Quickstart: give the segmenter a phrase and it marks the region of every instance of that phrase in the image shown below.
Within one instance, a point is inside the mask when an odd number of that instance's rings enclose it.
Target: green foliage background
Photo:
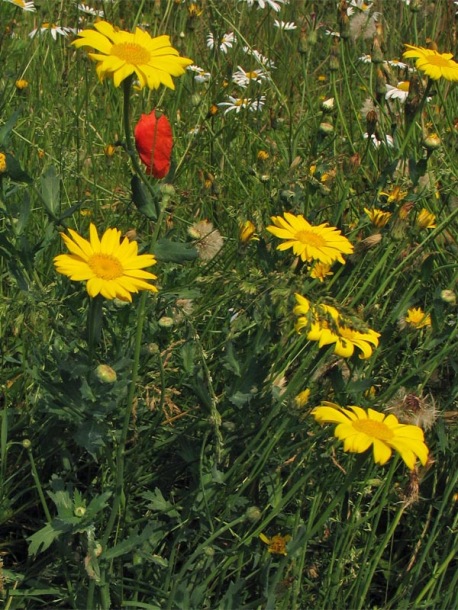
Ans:
[[[456,405],[458,392],[456,283],[457,279],[457,88],[443,79],[433,83],[430,100],[410,127],[402,103],[384,100],[385,82],[397,82],[397,67],[380,77],[380,65],[357,60],[374,49],[373,38],[327,36],[340,28],[336,1],[293,0],[278,13],[234,1],[117,0],[91,3],[113,24],[128,30],[143,23],[152,36],[168,33],[178,51],[212,74],[208,83],[197,83],[191,71],[175,81],[176,90],[135,91],[131,97],[132,129],[141,114],[158,108],[168,116],[174,129],[174,165],[166,182],[172,184],[157,251],[158,295],[147,295],[134,409],[129,423],[121,488],[115,484],[138,325],[138,296],[132,306],[104,300],[100,315],[100,339],[94,356],[88,348],[86,328],[91,306],[84,287],[56,274],[52,258],[63,250],[59,232],[70,226],[86,237],[89,223],[135,232],[144,251],[157,225],[133,206],[131,192],[132,165],[122,143],[122,90],[98,81],[92,60],[69,45],[72,36],[27,35],[46,21],[73,28],[92,26],[93,18],[78,11],[77,2],[41,0],[33,14],[1,1],[0,150],[7,155],[8,173],[0,177],[0,321],[1,344],[0,591],[6,608],[215,608],[455,608],[458,602]],[[308,412],[323,400],[383,410],[411,393],[435,404],[439,417],[425,436],[432,455],[429,464],[410,473],[397,456],[384,467],[374,465],[371,456],[344,454],[330,427],[319,428]],[[410,2],[377,0],[371,10],[381,12],[383,58],[400,59],[404,42],[424,46],[431,38],[443,52],[456,50],[456,5],[448,0]],[[294,332],[294,292],[338,306],[382,334],[372,358],[343,360]],[[311,223],[337,225],[355,246],[355,253],[321,284],[288,252],[277,252],[278,241],[265,231],[271,217],[287,211],[304,215]],[[196,220],[209,219],[225,239],[222,250],[208,263],[196,257],[187,230]],[[275,62],[270,79],[244,93],[230,82],[234,69],[260,67],[242,48],[255,48]],[[374,147],[364,137],[367,127],[361,108],[367,97],[376,100],[380,113],[378,131],[395,137],[395,147]],[[262,112],[228,112],[216,105],[231,95],[267,96]],[[416,331],[400,325],[410,307],[421,307],[431,315],[432,327]],[[258,536],[291,535],[286,556],[271,554]],[[218,37],[233,31],[238,40],[226,54],[205,45],[209,31]],[[383,229],[372,226],[363,208],[390,210],[394,215]],[[436,229],[419,229],[414,221],[423,207],[436,215]],[[95,374],[97,364],[109,364],[118,374],[114,384],[102,383]],[[240,243],[240,224],[253,220],[259,240]],[[121,500],[113,531],[102,545],[115,495]],[[398,185],[406,192],[405,200],[389,204],[384,195]],[[436,151],[421,144],[427,133],[437,133],[443,142]],[[275,18],[298,24],[290,33],[272,26]],[[299,408],[294,398],[309,387],[310,403]],[[322,111],[322,100],[334,97],[333,113]],[[21,93],[14,84],[21,77],[30,83]],[[324,134],[322,122],[332,123],[332,133]],[[399,212],[410,205],[406,220]],[[113,157],[104,150],[114,144]]]

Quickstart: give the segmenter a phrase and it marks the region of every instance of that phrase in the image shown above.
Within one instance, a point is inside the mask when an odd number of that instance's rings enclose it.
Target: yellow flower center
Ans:
[[[410,87],[410,82],[408,81],[400,81],[397,86],[397,88],[405,92],[408,92]]]
[[[251,72],[246,72],[246,77],[249,79],[254,79],[258,77],[258,74],[254,71],[249,71]]]
[[[450,64],[449,60],[445,58],[440,55],[434,55],[432,56],[428,56],[428,63],[435,66],[440,67],[448,67],[451,65]]]
[[[318,248],[325,246],[326,242],[323,237],[311,231],[301,230],[296,233],[295,238],[300,242],[307,245]]]
[[[368,419],[364,419],[360,420],[352,421],[352,426],[359,432],[363,433],[370,437],[375,438],[382,441],[388,441],[392,439],[394,435],[391,429],[382,422],[372,420]]]
[[[110,54],[132,65],[143,65],[148,63],[151,56],[147,49],[140,45],[135,43],[121,43],[113,45]]]
[[[88,261],[89,266],[98,278],[105,280],[113,280],[123,275],[124,271],[123,267],[119,260],[111,255],[103,254],[94,254]]]

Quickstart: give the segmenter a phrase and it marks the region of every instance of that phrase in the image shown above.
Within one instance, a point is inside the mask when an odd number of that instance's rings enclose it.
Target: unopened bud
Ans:
[[[95,371],[96,378],[101,382],[111,384],[117,381],[117,375],[113,368],[108,365],[104,364],[99,364]]]

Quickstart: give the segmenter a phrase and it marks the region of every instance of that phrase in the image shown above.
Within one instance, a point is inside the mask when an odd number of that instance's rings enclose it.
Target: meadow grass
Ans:
[[[380,0],[350,12],[345,1],[132,0],[87,1],[110,24],[130,32],[138,24],[153,36],[170,35],[173,46],[199,68],[174,79],[175,88],[140,89],[128,78],[117,89],[109,77],[101,83],[86,49],[71,46],[78,30],[92,28],[97,19],[72,1],[36,0],[34,13],[0,0],[0,285],[1,383],[0,486],[0,595],[6,609],[72,608],[199,609],[456,608],[458,602],[457,313],[457,84],[448,78],[431,79],[402,55],[405,43],[452,53],[456,48],[456,4],[448,0]],[[112,227],[138,242],[139,253],[154,253],[157,292],[145,291],[128,301],[89,296],[84,285],[56,272],[54,257],[67,251],[60,235],[71,229],[88,239],[90,222],[102,233]],[[319,426],[311,410],[327,402],[394,414],[400,422],[424,429],[429,458],[409,469],[402,448],[381,465],[370,450],[344,451],[332,425]],[[353,251],[323,270],[279,245],[284,242],[267,229],[284,212],[303,216],[314,228],[327,222],[349,240]],[[169,118],[174,138],[172,166],[164,180],[146,176],[131,142],[137,120],[155,108]],[[410,79],[409,97],[386,99],[387,87]],[[306,297],[314,314],[294,313],[295,294]],[[232,80],[239,66],[251,74],[246,89]],[[29,33],[45,24],[64,27],[63,34],[48,28],[31,38]],[[352,329],[350,339],[335,343],[341,328]],[[293,30],[276,27],[275,20],[296,25]],[[228,97],[246,101],[229,110]],[[321,344],[308,332],[315,321]],[[356,348],[348,358],[336,346]],[[302,314],[306,328],[300,333],[296,324]],[[360,338],[373,331],[373,344]]]

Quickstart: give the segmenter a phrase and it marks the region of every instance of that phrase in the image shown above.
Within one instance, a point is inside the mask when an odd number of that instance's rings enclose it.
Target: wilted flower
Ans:
[[[253,240],[258,240],[256,233],[256,228],[253,222],[247,219],[240,227],[239,238],[242,243],[246,243]]]
[[[212,223],[206,220],[205,220],[192,224],[188,229],[188,233],[195,241],[195,246],[201,259],[207,261],[212,260],[221,249],[224,242],[223,238],[217,229],[214,228]]]
[[[385,407],[385,411],[392,413],[396,416],[401,423],[412,424],[421,427],[425,432],[432,428],[437,418],[438,413],[432,395],[425,396],[406,391],[405,388],[400,388],[394,397],[389,401]]]
[[[363,138],[368,139],[370,136],[370,140],[374,148],[378,149],[382,144],[389,148],[394,147],[394,138],[390,135],[379,136],[375,133],[371,134],[365,133]]]
[[[136,147],[142,161],[146,166],[146,173],[153,176],[158,179],[165,177],[169,171],[173,144],[173,138],[171,126],[166,116],[162,114],[158,117],[154,109],[149,115],[142,114],[134,130],[135,140]]]
[[[333,435],[344,442],[344,451],[355,453],[363,453],[372,446],[374,462],[383,466],[390,458],[394,449],[406,464],[409,469],[414,469],[417,457],[424,466],[427,462],[429,451],[425,443],[423,430],[419,426],[401,424],[393,414],[386,415],[370,408],[367,411],[358,406],[351,406],[344,408],[331,402],[323,401],[322,405],[315,408],[311,413],[319,423],[338,423]]]
[[[313,266],[310,272],[310,277],[317,279],[321,282],[323,282],[327,276],[333,275],[333,272],[331,272],[331,265],[319,262],[316,262]]]
[[[259,537],[261,541],[268,545],[268,552],[272,554],[284,555],[285,556],[287,555],[286,544],[291,540],[291,536],[287,535],[283,536],[279,534],[275,535],[271,538],[268,538],[265,534],[261,533]]]
[[[407,195],[408,195],[408,191],[402,190],[400,186],[396,184],[390,191],[384,192],[386,191],[381,191],[378,195],[387,197],[387,204],[395,203],[399,203],[404,200]]]
[[[367,215],[374,226],[381,228],[385,226],[388,222],[392,215],[391,212],[386,212],[382,210],[376,208],[370,209],[364,208],[364,211]]]

